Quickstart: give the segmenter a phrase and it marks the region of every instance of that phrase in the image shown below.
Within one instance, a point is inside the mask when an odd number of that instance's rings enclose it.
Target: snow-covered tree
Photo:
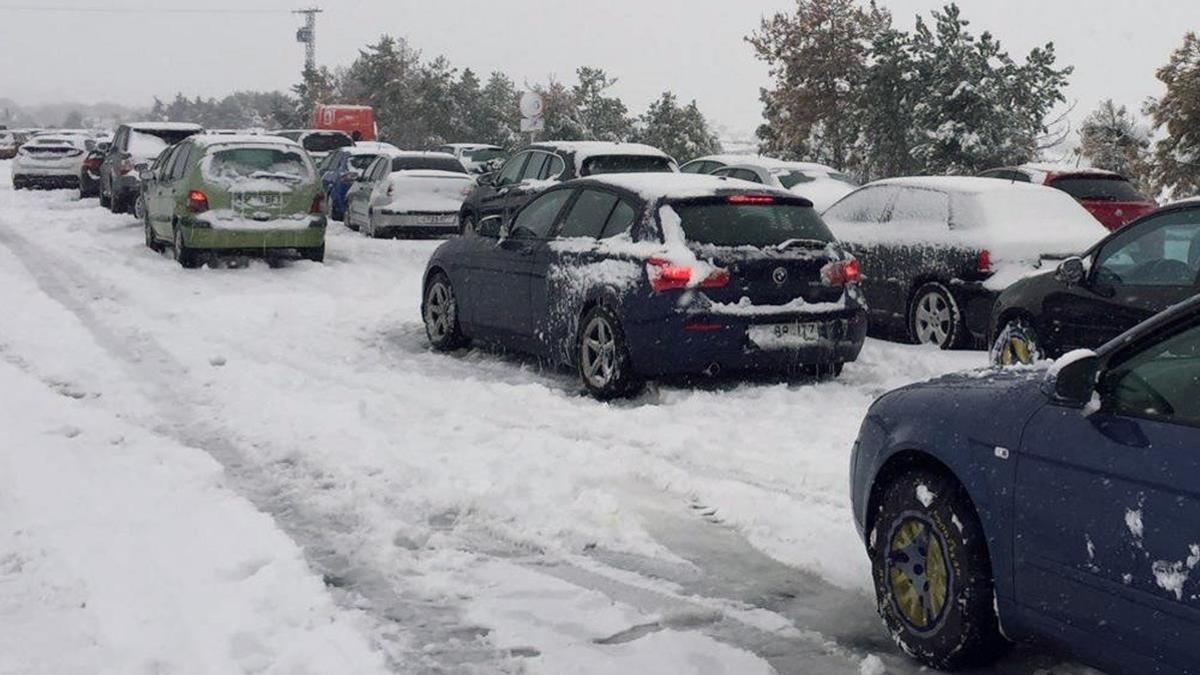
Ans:
[[[1061,93],[1071,68],[1056,69],[1053,43],[1032,50],[1023,64],[1016,64],[988,31],[976,37],[967,31],[969,24],[955,4],[933,13],[933,27],[918,17],[912,43],[916,66],[913,118],[916,136],[912,152],[924,174],[972,174],[990,167],[1025,162],[1037,156],[1039,138],[1047,131],[1045,119],[1054,106],[1066,100]]]
[[[520,143],[519,124],[520,117],[518,108],[519,96],[512,80],[502,73],[493,72],[480,93],[480,118],[475,124],[475,131],[480,142],[493,144],[508,148],[514,148]]]
[[[618,82],[616,78],[609,77],[602,69],[590,67],[580,67],[577,71],[578,83],[571,89],[578,112],[578,119],[582,126],[583,134],[580,138],[585,140],[624,141],[629,135],[632,125],[626,105],[618,98],[606,95],[607,91]]]
[[[1080,128],[1080,155],[1091,165],[1097,168],[1113,171],[1132,178],[1138,177],[1144,164],[1146,151],[1149,146],[1147,135],[1138,125],[1125,106],[1118,106],[1110,99],[1106,99],[1084,120]]]
[[[1173,197],[1180,198],[1200,194],[1200,36],[1190,31],[1186,36],[1183,45],[1173,53],[1168,63],[1157,72],[1157,77],[1166,87],[1166,95],[1146,105],[1146,112],[1151,118],[1156,129],[1165,131],[1165,135],[1155,144],[1152,162],[1152,176],[1157,188],[1169,192]]]
[[[669,91],[663,93],[659,99],[651,104],[646,112],[638,118],[630,140],[647,144],[657,147],[673,157],[681,163],[697,157],[720,152],[720,143],[717,136],[711,131],[707,121],[694,100],[685,106],[680,106],[675,95]]]
[[[768,64],[773,86],[761,92],[767,122],[758,130],[762,152],[783,157],[818,161],[844,168],[850,160],[859,137],[857,106],[868,63],[870,42],[878,32],[890,24],[890,15],[871,3],[865,7],[857,0],[796,0],[794,9],[763,20],[759,30],[747,38],[758,58]]]

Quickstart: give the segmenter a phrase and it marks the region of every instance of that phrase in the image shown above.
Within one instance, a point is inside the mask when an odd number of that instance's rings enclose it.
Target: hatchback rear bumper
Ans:
[[[15,186],[45,189],[72,189],[79,187],[79,176],[64,173],[52,174],[37,174],[22,173],[13,175],[13,182]]]
[[[749,372],[784,373],[801,366],[840,364],[855,361],[862,349],[867,330],[867,314],[863,308],[836,313],[771,315],[751,317],[707,317],[703,315],[681,315],[670,320],[627,325],[625,329],[635,371],[649,377],[724,372]],[[764,348],[750,338],[750,326],[794,325],[795,324],[819,324],[820,338],[804,344]]]
[[[404,234],[434,236],[458,233],[459,228],[457,211],[451,213],[395,214],[384,211],[376,210],[373,216],[375,220],[375,229],[380,232]]]
[[[324,219],[317,219],[320,225],[299,229],[283,229],[243,230],[215,229],[208,227],[186,226],[181,229],[187,247],[198,249],[249,251],[258,251],[270,249],[289,249],[316,248],[322,246],[325,240],[325,226]]]

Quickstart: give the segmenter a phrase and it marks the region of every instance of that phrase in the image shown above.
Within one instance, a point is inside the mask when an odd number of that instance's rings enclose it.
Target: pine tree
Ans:
[[[1094,167],[1115,172],[1134,179],[1139,178],[1144,164],[1146,151],[1151,143],[1124,106],[1118,106],[1110,99],[1105,101],[1083,121],[1080,130],[1080,155]]]
[[[552,79],[545,85],[537,85],[532,88],[543,96],[545,128],[540,137],[548,140],[587,140],[591,138],[587,127],[583,121],[579,104],[573,89],[567,87],[557,80]]]
[[[296,97],[296,118],[303,120],[302,124],[307,125],[317,104],[333,101],[337,98],[337,80],[333,74],[327,67],[307,69],[303,70],[301,82],[293,86],[292,90]]]
[[[475,131],[478,141],[512,149],[520,144],[519,129],[519,114],[518,105],[519,97],[512,80],[500,72],[492,72],[480,95],[480,119]]]
[[[915,143],[913,107],[921,95],[914,83],[917,79],[916,63],[912,53],[911,38],[905,33],[889,27],[880,30],[872,39],[870,44],[871,62],[866,70],[855,105],[859,139],[851,159],[843,168],[854,173],[863,181],[892,176],[909,175],[918,171],[919,164],[910,152]]]
[[[622,141],[628,138],[632,124],[626,107],[620,99],[604,95],[617,82],[617,78],[610,78],[602,69],[590,67],[580,67],[577,71],[578,82],[573,88],[572,92],[578,111],[578,119],[583,128],[583,133],[579,138],[587,140]]]
[[[1166,87],[1166,93],[1162,98],[1149,102],[1145,111],[1151,118],[1156,129],[1165,130],[1166,135],[1155,144],[1152,167],[1152,175],[1156,187],[1176,198],[1188,197],[1200,194],[1200,38],[1195,32],[1188,32],[1183,45],[1173,53],[1168,63],[1157,72],[1157,77]]]
[[[768,64],[775,85],[761,91],[767,123],[758,130],[763,152],[783,157],[824,162],[841,168],[848,164],[859,135],[855,111],[867,67],[869,41],[881,30],[890,24],[890,15],[872,2],[864,9],[857,0],[797,0],[793,13],[779,13],[763,21],[759,30],[747,38],[758,58]]]
[[[707,121],[694,101],[683,107],[679,106],[675,94],[669,91],[663,93],[659,99],[651,104],[646,112],[639,117],[630,140],[658,147],[681,163],[702,156],[720,152],[720,143],[716,135],[711,132]]]

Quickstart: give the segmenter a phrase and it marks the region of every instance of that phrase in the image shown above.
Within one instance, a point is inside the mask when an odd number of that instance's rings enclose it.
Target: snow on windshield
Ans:
[[[261,181],[275,184],[270,186],[264,185],[263,189],[279,188],[281,184],[292,185],[308,181],[313,174],[308,161],[296,149],[264,146],[254,147],[238,147],[219,150],[205,158],[202,164],[202,174],[206,180],[230,187],[236,186],[248,190],[247,184],[254,181]]]
[[[130,130],[129,135],[128,150],[129,154],[136,158],[149,159],[155,158],[168,147],[167,141],[160,137],[151,133],[135,130]]]

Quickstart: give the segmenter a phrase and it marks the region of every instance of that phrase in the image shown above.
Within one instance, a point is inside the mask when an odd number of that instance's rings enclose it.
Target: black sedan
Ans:
[[[831,376],[858,356],[866,335],[866,315],[858,285],[858,262],[843,252],[809,201],[786,192],[713,176],[674,174],[649,176],[615,175],[567,182],[546,190],[503,224],[497,216],[483,220],[476,232],[444,243],[432,256],[425,275],[422,309],[428,337],[435,350],[454,350],[473,340],[535,355],[554,363],[576,367],[587,391],[601,400],[632,394],[646,378],[737,371],[760,371]]]
[[[999,296],[992,313],[993,358],[997,364],[1028,363],[1041,358],[1055,358],[1076,348],[1096,348],[1166,308],[1200,293],[1200,200],[1165,207],[1130,224],[1099,242],[1082,256],[1064,260],[1056,270],[1019,280]]]

